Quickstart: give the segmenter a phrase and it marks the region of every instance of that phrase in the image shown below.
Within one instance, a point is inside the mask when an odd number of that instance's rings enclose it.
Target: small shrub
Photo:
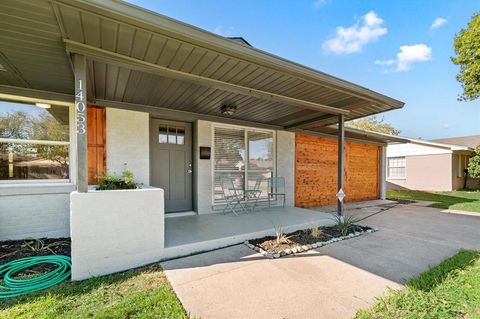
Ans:
[[[108,190],[129,189],[135,189],[140,188],[138,184],[134,181],[134,176],[132,172],[128,170],[124,170],[121,177],[113,175],[106,175],[98,176],[98,178],[101,182],[96,188],[96,190]]]
[[[319,238],[323,233],[323,230],[316,226],[314,226],[310,228],[310,235],[315,238]]]
[[[348,216],[348,215],[341,216],[337,214],[333,217],[335,221],[335,226],[342,236],[346,236],[349,232],[350,230],[354,231],[356,227],[355,224],[358,220],[352,216]]]
[[[287,236],[284,232],[282,227],[280,226],[274,226],[276,235],[276,242],[278,245],[283,244],[290,243],[289,238],[291,238],[291,236]]]
[[[24,241],[22,245],[21,244],[22,248],[26,248],[32,251],[33,252],[39,252],[47,250],[54,254],[53,250],[49,247],[52,245],[46,245],[44,241],[40,239],[31,239],[33,240]]]

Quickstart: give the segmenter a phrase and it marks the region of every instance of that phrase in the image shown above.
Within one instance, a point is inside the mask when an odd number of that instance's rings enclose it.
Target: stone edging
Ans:
[[[293,254],[304,252],[324,246],[335,242],[353,238],[366,234],[371,233],[378,231],[378,228],[371,228],[367,230],[359,232],[352,233],[346,236],[336,237],[324,242],[319,242],[312,244],[304,245],[286,249],[280,252],[274,253],[269,253],[261,248],[251,244],[248,240],[243,243],[248,247],[258,252],[264,256],[272,259],[290,255]],[[367,227],[369,226],[357,225],[360,226]]]

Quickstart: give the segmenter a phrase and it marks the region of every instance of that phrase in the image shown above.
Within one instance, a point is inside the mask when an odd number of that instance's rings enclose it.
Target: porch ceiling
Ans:
[[[90,99],[145,105],[208,115],[220,116],[219,107],[225,103],[236,104],[237,112],[229,118],[291,128],[304,127],[312,130],[336,122],[336,116],[327,110],[320,111],[308,105],[316,104],[348,111],[347,120],[402,107],[403,103],[367,89],[282,59],[248,46],[121,2],[106,1],[41,0],[37,1],[19,0],[5,0],[0,3],[0,39],[2,43],[0,50],[0,63],[5,71],[0,68],[0,85],[5,85],[73,95],[74,83],[70,57],[66,50],[64,39],[94,49],[101,49],[120,58],[110,60],[100,59],[97,55],[83,52],[87,57],[90,86]],[[140,68],[130,67],[128,63],[119,63],[120,59],[146,63],[197,77],[195,81],[189,81]],[[225,85],[231,85],[271,94],[273,98],[226,89]],[[199,81],[198,78],[210,79],[226,84],[221,86]],[[287,99],[305,102],[298,104],[292,103]]]

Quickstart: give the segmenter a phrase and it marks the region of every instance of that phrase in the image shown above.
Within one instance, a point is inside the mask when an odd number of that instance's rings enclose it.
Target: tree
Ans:
[[[368,117],[350,121],[345,123],[347,127],[355,128],[357,129],[370,131],[383,133],[393,135],[398,135],[401,131],[395,128],[390,124],[385,122],[383,117],[379,118],[376,116]]]
[[[480,97],[480,13],[477,13],[472,16],[472,20],[468,24],[466,28],[461,30],[460,33],[455,36],[454,41],[455,56],[451,58],[453,63],[460,66],[460,72],[456,77],[463,87],[463,93],[459,97],[460,100],[471,101]]]
[[[468,165],[468,170],[470,177],[475,178],[480,178],[480,145],[476,147],[475,154],[475,155],[470,158]]]
[[[60,123],[54,117],[47,113],[42,113],[32,121],[32,139],[37,140],[66,141],[68,141],[69,137],[68,126]],[[47,160],[49,160],[60,164],[61,175],[66,178],[68,176],[69,152],[68,146],[64,145],[36,145],[38,155]]]
[[[7,113],[3,116],[0,117],[0,138],[23,139],[28,139],[32,133],[31,126],[32,128],[32,123],[31,119],[28,114],[24,112],[19,111],[14,113]],[[0,143],[0,153],[5,153],[9,149],[14,149],[18,152],[21,146],[8,143]]]
[[[31,120],[28,114],[24,112],[19,111],[14,113],[8,113],[4,116],[0,117],[0,138],[5,138],[24,139],[28,137],[31,133]]]

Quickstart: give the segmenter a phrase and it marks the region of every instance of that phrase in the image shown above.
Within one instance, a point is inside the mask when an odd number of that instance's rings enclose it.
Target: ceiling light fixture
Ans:
[[[232,104],[232,105],[225,104],[221,106],[220,109],[221,114],[226,116],[230,116],[234,114],[236,112],[237,108],[236,106]]]
[[[46,103],[35,103],[36,106],[44,109],[48,109],[51,108],[51,105]]]

